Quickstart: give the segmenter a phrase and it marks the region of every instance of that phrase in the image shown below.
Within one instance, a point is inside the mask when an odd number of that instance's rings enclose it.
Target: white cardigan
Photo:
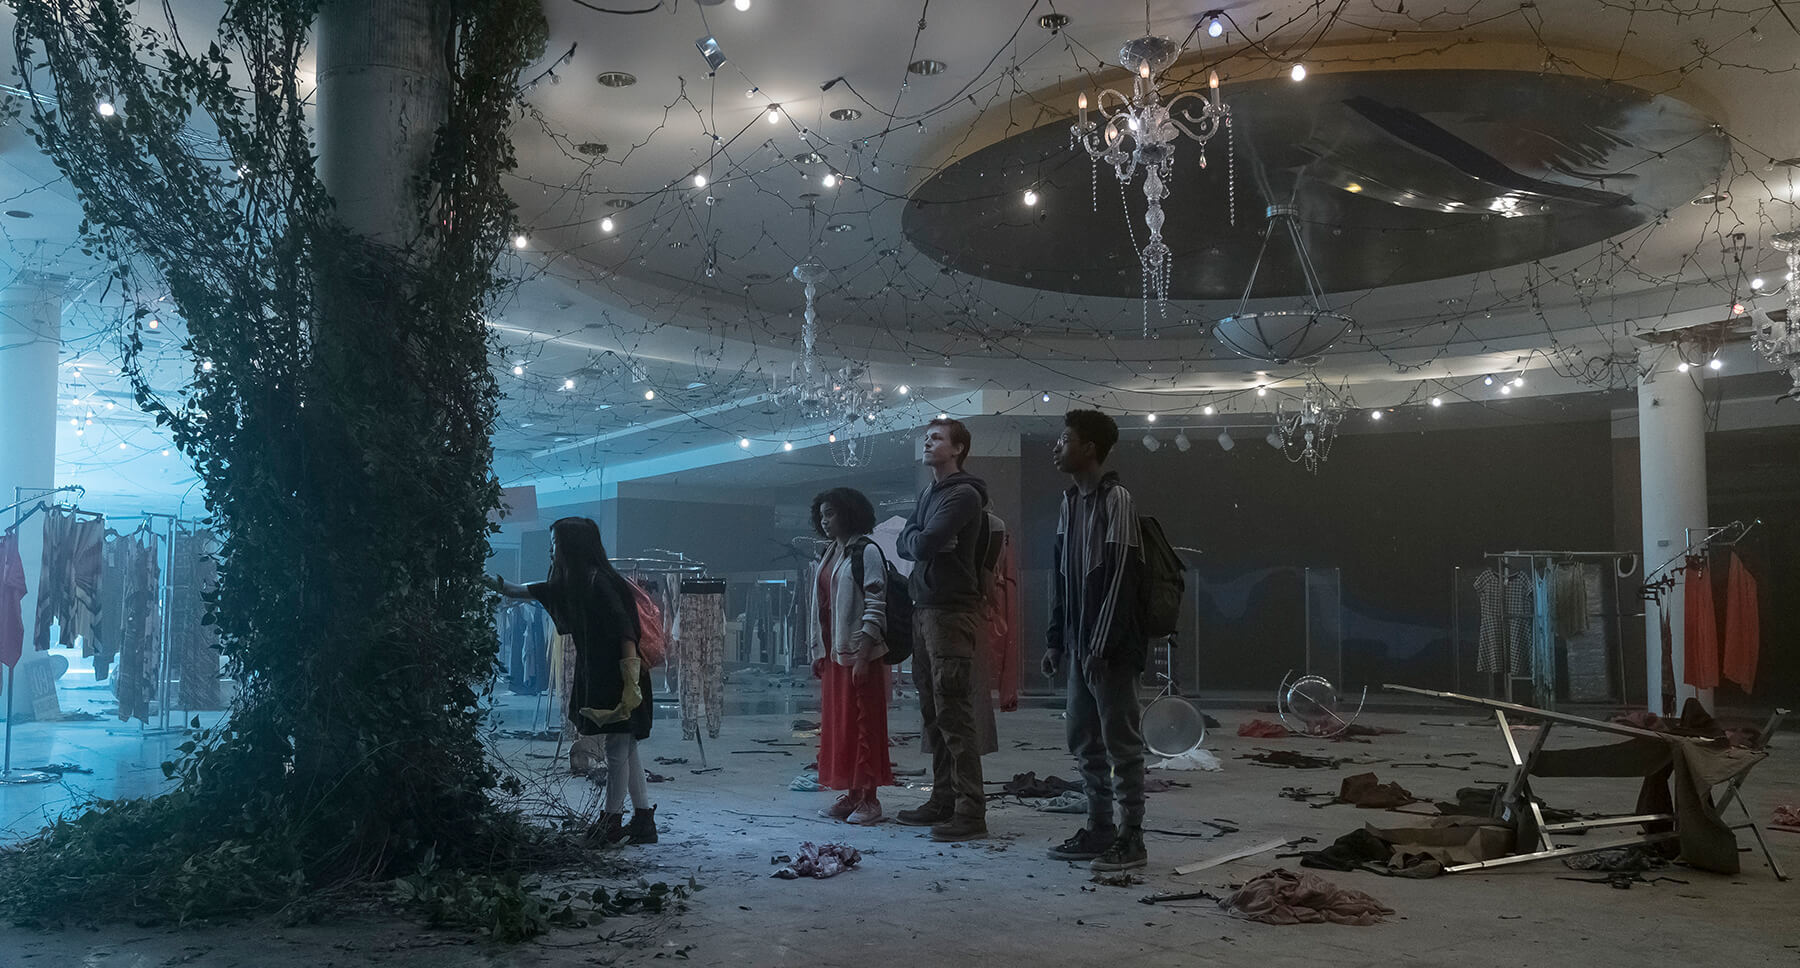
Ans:
[[[886,655],[886,585],[885,562],[879,549],[871,541],[863,544],[864,585],[859,589],[855,584],[852,559],[839,553],[839,547],[834,541],[826,551],[820,567],[830,569],[832,629],[827,649],[816,601],[810,611],[810,654],[814,660],[828,655],[839,665],[854,665],[860,658],[873,662]]]

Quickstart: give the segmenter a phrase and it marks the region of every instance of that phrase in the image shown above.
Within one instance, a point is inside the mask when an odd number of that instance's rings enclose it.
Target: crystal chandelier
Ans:
[[[803,354],[792,370],[785,388],[777,381],[773,389],[778,398],[792,401],[804,422],[832,426],[828,439],[835,464],[848,467],[867,463],[884,406],[880,388],[872,384],[866,365],[850,362],[831,370],[818,357],[815,301],[818,284],[828,272],[823,266],[808,262],[792,269],[793,277],[804,284],[806,305],[802,333]]]
[[[1291,409],[1281,403],[1277,403],[1276,422],[1270,438],[1272,446],[1279,437],[1279,448],[1290,462],[1303,464],[1309,472],[1316,474],[1320,464],[1326,460],[1345,416],[1354,405],[1345,397],[1335,394],[1316,380],[1309,380],[1298,405]]]
[[[1354,325],[1352,316],[1331,310],[1323,292],[1323,288],[1299,230],[1297,209],[1290,205],[1271,205],[1266,209],[1267,221],[1261,246],[1236,312],[1219,320],[1213,327],[1214,335],[1231,350],[1245,357],[1283,365],[1296,361],[1308,361],[1324,352]],[[1249,306],[1256,280],[1272,240],[1282,228],[1292,245],[1307,291],[1299,309],[1252,311]]]
[[[1071,145],[1086,150],[1096,167],[1102,160],[1113,167],[1123,191],[1141,169],[1144,173],[1143,192],[1148,206],[1144,218],[1149,237],[1140,254],[1144,278],[1146,307],[1152,292],[1165,313],[1172,251],[1161,237],[1165,219],[1161,201],[1168,196],[1177,140],[1183,135],[1200,145],[1199,165],[1206,167],[1204,146],[1221,129],[1231,126],[1230,110],[1221,101],[1217,72],[1209,73],[1209,92],[1205,95],[1190,91],[1178,92],[1164,104],[1158,89],[1160,74],[1177,60],[1182,48],[1167,37],[1145,36],[1126,42],[1119,50],[1119,64],[1134,74],[1133,93],[1129,98],[1111,89],[1101,89],[1095,101],[1101,120],[1090,120],[1087,93],[1078,95],[1078,121],[1071,129]]]
[[[1786,370],[1792,382],[1792,388],[1786,396],[1800,398],[1800,230],[1792,230],[1773,235],[1771,242],[1778,249],[1786,253],[1787,276],[1786,281],[1786,307],[1784,320],[1778,324],[1772,317],[1767,317],[1767,324],[1755,323],[1752,338],[1753,348],[1769,362]]]

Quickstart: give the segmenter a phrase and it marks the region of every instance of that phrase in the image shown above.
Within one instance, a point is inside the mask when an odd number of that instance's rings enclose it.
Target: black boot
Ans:
[[[605,847],[614,845],[626,837],[621,814],[605,813],[590,827],[585,839],[588,847]]]
[[[630,822],[625,831],[627,842],[634,845],[645,844],[654,844],[658,842],[658,833],[655,822],[656,806],[635,809]]]

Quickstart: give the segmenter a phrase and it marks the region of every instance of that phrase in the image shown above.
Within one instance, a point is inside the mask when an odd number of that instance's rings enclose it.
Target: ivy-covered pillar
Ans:
[[[322,6],[317,26],[319,174],[347,228],[374,241],[400,246],[412,241],[419,231],[417,179],[424,173],[438,130],[446,118],[450,93],[444,53],[450,24],[449,5],[438,0],[331,0]]]
[[[64,304],[65,278],[28,269],[15,273],[9,286],[0,291],[0,398],[0,508],[13,503],[16,488],[47,489],[55,486],[55,470],[61,316]],[[22,606],[28,629],[35,610],[38,564],[41,557],[41,527],[29,525],[21,529],[20,554],[26,568],[28,590]],[[0,521],[0,528],[12,524],[11,513]]]

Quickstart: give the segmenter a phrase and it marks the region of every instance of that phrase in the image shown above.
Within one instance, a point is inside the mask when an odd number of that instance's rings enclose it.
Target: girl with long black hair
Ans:
[[[628,839],[633,844],[656,843],[655,806],[650,803],[638,743],[649,736],[652,723],[651,679],[637,652],[641,631],[633,593],[627,581],[610,563],[597,524],[590,518],[566,517],[551,524],[552,558],[547,580],[521,586],[496,577],[496,586],[507,598],[534,599],[543,605],[560,633],[573,637],[576,654],[566,715],[582,735],[604,736],[608,770],[604,813],[593,829],[590,837],[605,845]],[[629,826],[622,822],[627,791],[635,809]]]

